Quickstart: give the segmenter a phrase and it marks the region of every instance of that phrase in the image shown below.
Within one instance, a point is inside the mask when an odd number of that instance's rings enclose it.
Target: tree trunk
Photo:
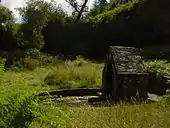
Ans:
[[[80,20],[81,17],[83,13],[85,8],[88,1],[89,0],[85,0],[85,1],[82,6],[79,13],[78,14],[76,21]]]

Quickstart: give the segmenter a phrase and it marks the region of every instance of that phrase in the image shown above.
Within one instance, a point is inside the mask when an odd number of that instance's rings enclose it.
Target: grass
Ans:
[[[30,90],[26,90],[29,88],[25,88],[25,86],[24,82],[22,88],[16,88],[18,87],[14,84],[12,85],[10,84],[7,86],[4,81],[4,62],[1,61],[0,66],[0,88],[1,86],[0,95],[1,99],[0,100],[0,127],[6,127],[8,128],[13,127],[11,128],[20,127],[28,127],[29,125],[35,117],[33,113],[32,112],[33,105],[34,99],[33,101],[34,92]]]
[[[114,128],[165,128],[170,127],[170,123],[169,118],[170,114],[169,110],[170,110],[169,104],[168,104],[164,102],[158,102],[160,103],[146,104],[144,103],[136,105],[131,105],[121,104],[113,106],[104,106],[96,107],[88,105],[83,106],[78,108],[76,107],[63,109],[65,108],[58,108],[46,106],[44,106],[44,107],[49,110],[46,110],[44,116],[39,120],[34,122],[29,126],[32,128],[50,128],[54,127],[65,128],[112,128],[114,125]]]
[[[8,71],[4,73],[3,78],[3,86],[1,86],[1,98],[6,97],[9,102],[5,102],[5,100],[1,100],[0,102],[3,106],[5,105],[1,103],[5,103],[12,107],[14,105],[10,102],[8,93],[17,101],[14,106],[18,106],[17,109],[13,109],[12,113],[16,112],[20,113],[20,109],[23,108],[22,110],[26,112],[31,112],[35,117],[29,125],[30,128],[113,128],[149,128],[147,127],[158,128],[158,127],[165,128],[170,127],[170,123],[169,119],[170,115],[169,98],[167,98],[161,102],[148,104],[144,103],[138,104],[127,104],[123,103],[115,105],[109,105],[95,106],[84,104],[80,107],[70,107],[62,106],[58,108],[53,104],[47,105],[42,105],[37,102],[33,102],[32,108],[26,107],[31,105],[32,103],[23,101],[30,101],[25,99],[29,98],[30,94],[51,89],[55,89],[68,88],[65,84],[69,84],[69,88],[88,87],[100,87],[101,83],[101,77],[103,65],[101,64],[97,64],[87,61],[83,60],[80,58],[74,62],[68,61],[59,64],[55,66],[50,66],[42,68],[38,68],[33,71],[28,71],[16,72]],[[151,61],[145,62],[146,67],[160,74],[164,74],[168,75],[170,73],[169,70],[170,64],[164,61],[160,61]],[[25,114],[27,116],[22,116],[22,112],[18,118],[16,118],[16,114],[12,114],[9,116],[4,115],[1,110],[2,116],[6,116],[6,118],[17,119],[25,118],[29,117]],[[14,94],[20,94],[17,99]],[[46,84],[49,82],[53,84]],[[21,123],[26,122],[22,121]],[[29,89],[29,93],[27,93]]]
[[[48,74],[45,79],[44,82],[49,85],[54,86],[61,89],[66,88],[75,88],[92,87],[97,87],[101,86],[101,69],[102,69],[100,65],[89,64],[85,64],[82,66],[77,66],[66,64],[64,65],[60,65],[56,68],[52,69],[54,70]]]
[[[168,112],[166,113],[156,107],[158,105],[152,104],[148,104],[150,105],[144,104],[141,105],[126,105],[128,106],[122,105],[118,105],[114,107],[85,107],[77,109],[72,110],[74,114],[76,117],[77,118],[72,121],[72,127],[79,128],[112,128],[114,125],[114,128],[152,128],[165,127],[170,124],[169,120],[164,117],[165,114],[167,114],[167,116],[170,116],[170,113]]]

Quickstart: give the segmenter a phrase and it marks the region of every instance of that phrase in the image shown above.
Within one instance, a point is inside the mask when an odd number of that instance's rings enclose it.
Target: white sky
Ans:
[[[15,9],[15,8],[20,7],[22,7],[23,6],[25,2],[24,1],[26,0],[2,0],[1,3],[3,5],[7,7],[11,10],[13,11],[14,15],[17,20],[17,22],[20,18],[19,14],[18,13]],[[69,4],[64,1],[66,0],[54,0],[58,2],[56,3],[61,6],[64,10],[65,11],[70,14],[71,14],[71,7],[68,5]],[[88,4],[91,8],[92,4],[93,6],[94,0],[89,0]],[[49,2],[52,0],[44,0]],[[80,1],[82,0],[77,0]]]

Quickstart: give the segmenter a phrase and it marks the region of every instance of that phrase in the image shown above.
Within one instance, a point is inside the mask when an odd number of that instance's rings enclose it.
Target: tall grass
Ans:
[[[33,71],[14,72],[10,71],[4,73],[4,69],[0,67],[0,77],[1,81],[0,88],[0,94],[1,98],[0,103],[0,127],[7,127],[11,128],[14,127],[19,128],[19,127],[42,128],[108,128],[140,128],[138,127],[146,128],[150,127],[157,128],[159,127],[164,128],[170,127],[170,123],[169,118],[170,116],[169,97],[165,99],[158,103],[154,103],[148,104],[143,103],[134,105],[126,104],[119,104],[112,106],[103,105],[101,106],[83,105],[80,107],[71,107],[73,108],[62,107],[56,108],[55,104],[47,105],[42,105],[37,102],[32,98],[35,92],[49,89],[54,88],[70,88],[93,87],[101,87],[101,83],[102,71],[103,65],[90,62],[81,58],[77,58],[77,60],[73,61],[67,61],[52,67],[40,68]],[[161,74],[168,75],[170,65],[165,61],[149,61],[144,63],[148,70]],[[43,86],[45,81],[46,86]]]
[[[47,105],[41,105],[36,108],[37,115],[38,115],[36,119],[35,117],[35,120],[31,123],[29,127],[32,128],[63,128],[70,127],[69,121],[70,123],[72,120],[71,118],[72,116],[69,110],[65,108],[58,108],[53,106]]]
[[[32,111],[33,103],[33,96],[34,94],[32,90],[25,90],[27,89],[20,90],[13,86],[5,86],[4,81],[4,60],[1,60],[0,67],[0,105],[0,127],[7,128],[13,128],[28,127],[31,122],[35,116],[34,115]]]
[[[131,105],[127,105],[121,104],[123,105],[118,105],[111,107],[94,107],[88,106],[80,108],[72,109],[72,114],[73,114],[75,118],[71,123],[72,128],[121,128],[165,128],[170,127],[170,122],[168,118],[166,118],[170,116],[169,107],[164,107],[157,104],[151,104]]]
[[[170,98],[167,98],[162,101],[157,103],[148,104],[144,103],[133,105],[127,104],[121,103],[123,104],[112,105],[106,106],[108,105],[96,106],[84,105],[84,106],[77,108],[79,107],[65,108],[58,108],[51,106],[40,106],[41,110],[37,110],[41,112],[41,116],[35,120],[34,120],[30,126],[32,128],[114,128],[152,128],[166,128],[170,127],[170,120],[169,122],[170,110],[169,103],[167,100]]]
[[[44,81],[47,85],[51,85],[61,89],[66,88],[76,88],[93,87],[100,87],[102,80],[101,82],[102,72],[101,74],[102,66],[99,64],[95,64],[88,62],[84,60],[76,60],[72,62],[71,61],[67,61],[62,65],[57,65],[59,66],[47,75]]]

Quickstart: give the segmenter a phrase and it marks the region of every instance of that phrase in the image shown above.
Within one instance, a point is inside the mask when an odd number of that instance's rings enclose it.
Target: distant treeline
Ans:
[[[107,3],[98,4],[85,15],[84,15],[78,20],[73,16],[69,16],[61,9],[55,6],[54,2],[48,3],[42,0],[31,0],[26,3],[26,6],[18,9],[22,18],[23,22],[19,24],[14,23],[14,19],[9,9],[5,7],[1,6],[0,9],[0,50],[2,51],[15,52],[19,50],[25,50],[35,48],[45,53],[49,53],[55,56],[62,55],[73,58],[78,55],[81,55],[87,58],[92,59],[103,59],[107,51],[108,45],[121,45],[141,47],[153,45],[157,44],[160,45],[164,44],[168,44],[170,39],[170,20],[169,16],[170,10],[170,0],[131,0],[117,3],[113,0]]]

